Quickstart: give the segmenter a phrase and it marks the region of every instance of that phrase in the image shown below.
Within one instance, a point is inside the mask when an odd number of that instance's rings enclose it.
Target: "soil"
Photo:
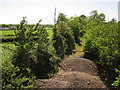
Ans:
[[[79,56],[73,55],[75,56],[71,56],[66,58],[60,63],[61,69],[61,70],[50,79],[38,79],[34,81],[34,84],[35,88],[106,88],[106,86],[101,80],[97,73],[97,65],[96,67],[95,63],[88,59],[83,58]]]
[[[99,77],[90,75],[90,74],[79,72],[71,71],[73,72],[66,72],[57,74],[56,76],[52,78],[52,80],[65,81],[66,83],[66,81],[70,83],[70,86],[67,88],[105,88],[106,86],[102,83],[104,82],[100,81]]]
[[[70,85],[70,83],[66,81],[52,80],[47,80],[49,79],[45,80],[46,79],[43,80],[39,79],[35,81],[36,88],[68,88]]]
[[[91,61],[87,59],[83,58],[68,58],[62,62],[61,65],[63,70],[66,71],[74,71],[83,72],[94,75],[97,75],[97,68],[95,64]]]

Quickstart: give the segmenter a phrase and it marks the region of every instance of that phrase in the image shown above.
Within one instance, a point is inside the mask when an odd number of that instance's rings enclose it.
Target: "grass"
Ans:
[[[8,48],[13,49],[11,50],[15,50],[16,47],[15,47],[14,43],[10,42],[6,42],[4,43],[0,43],[0,47],[0,49],[4,54],[4,50],[9,50],[10,51]],[[5,46],[4,47],[2,47],[1,46]],[[6,48],[3,48],[5,47],[6,47]]]
[[[47,31],[49,36],[48,38],[51,39],[53,35],[53,31],[52,28],[46,28]]]
[[[9,38],[15,38],[14,34],[15,36],[14,30],[1,30],[0,33],[0,38],[6,39]],[[53,32],[52,28],[46,28],[47,31],[49,36],[48,38],[51,39],[53,34]]]
[[[0,30],[0,35],[4,36],[7,35],[15,35],[14,30]],[[46,28],[46,29],[50,36],[53,34],[52,28]]]
[[[15,38],[15,36],[1,36],[0,38],[5,39]]]
[[[12,49],[16,48],[15,47],[15,45],[11,42],[4,42],[6,43],[1,43],[0,45],[10,47]]]
[[[76,45],[78,46],[76,46],[74,51],[76,52],[69,56],[72,57],[79,56],[83,54],[84,54],[82,46]]]
[[[1,37],[0,38],[7,39],[11,38],[15,38],[14,34],[14,30],[8,30],[2,31],[1,29],[0,34]],[[0,43],[0,46],[10,47],[8,48],[12,49],[15,49],[15,44],[14,46],[13,42],[3,42],[5,43]],[[53,31],[52,28],[46,28],[47,31],[49,36],[48,38],[51,39],[53,35]],[[1,52],[4,48],[0,47],[0,48]],[[11,35],[11,36],[7,36],[7,35]],[[1,35],[1,33],[2,33],[2,34]],[[12,35],[13,35],[14,36],[12,36]],[[2,49],[1,50],[1,48],[2,48]]]
[[[0,30],[0,35],[4,36],[7,35],[15,35],[14,32],[14,30]]]
[[[0,43],[0,60],[7,59],[8,56],[11,56],[9,54],[12,54],[12,51],[8,49],[9,47],[10,49],[15,50],[16,47],[15,46],[12,42],[7,42],[7,43]],[[4,47],[1,47],[1,46],[4,46]],[[7,47],[7,48],[4,48],[4,47]],[[9,53],[9,54],[8,53]],[[1,63],[1,62],[0,63]]]
[[[0,43],[0,47],[0,51],[3,51],[1,52],[0,53],[4,53],[5,54],[6,51],[9,52],[11,51],[2,47],[1,46],[7,47],[13,50],[16,48],[14,44],[12,43],[14,42],[3,42],[5,43]],[[0,34],[2,37],[2,38],[6,39],[9,38],[14,38],[15,37],[14,34],[14,30],[7,30],[3,31],[0,31],[0,33],[3,33],[1,34]],[[47,31],[49,36],[48,38],[51,39],[53,35],[53,31],[52,28],[46,28]],[[2,55],[2,57],[6,57],[7,56],[2,54],[0,56]],[[6,36],[8,35],[14,35],[12,36]],[[2,58],[0,58],[0,59],[1,59]],[[0,37],[0,38],[1,38],[1,37]]]

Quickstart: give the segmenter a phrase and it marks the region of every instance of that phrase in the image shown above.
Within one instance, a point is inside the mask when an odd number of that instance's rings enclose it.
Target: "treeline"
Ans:
[[[3,58],[2,69],[2,76],[3,88],[24,88],[33,87],[33,81],[36,79],[49,78],[53,76],[58,70],[59,72],[59,64],[63,58],[67,55],[71,55],[77,44],[81,46],[81,41],[83,42],[82,46],[85,53],[88,53],[95,56],[96,62],[97,63],[103,67],[107,67],[108,71],[112,71],[108,77],[112,75],[112,80],[116,82],[114,82],[109,83],[115,86],[119,86],[120,84],[120,38],[119,40],[120,35],[118,27],[118,24],[115,19],[113,19],[109,22],[105,22],[105,16],[103,13],[99,13],[95,10],[90,13],[91,15],[87,17],[88,16],[82,15],[68,18],[64,13],[59,13],[58,17],[53,28],[53,35],[52,39],[48,39],[48,34],[46,30],[45,26],[38,27],[40,26],[41,19],[35,26],[30,26],[29,28],[25,16],[23,19],[20,23],[20,24],[15,31],[15,35],[18,40],[13,42],[16,47],[15,51],[6,59]],[[35,41],[34,38],[38,38]]]

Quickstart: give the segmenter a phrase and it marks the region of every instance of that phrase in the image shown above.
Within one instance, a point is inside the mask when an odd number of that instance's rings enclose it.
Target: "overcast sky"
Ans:
[[[91,15],[89,14],[92,10],[96,10],[100,13],[104,13],[106,15],[106,19],[107,21],[112,19],[113,18],[119,19],[118,18],[118,1],[120,0],[0,0],[0,24],[18,24],[24,15],[25,17],[26,15],[28,23],[32,24],[38,22],[40,18],[41,20],[42,18],[42,24],[53,24],[54,18],[54,12],[55,6],[57,10],[57,14],[61,12],[65,13],[68,17],[73,16],[81,16],[79,15],[83,14],[87,16]]]

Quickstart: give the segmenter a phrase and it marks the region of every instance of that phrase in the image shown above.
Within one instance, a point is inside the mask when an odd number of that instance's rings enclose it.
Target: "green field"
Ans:
[[[15,38],[14,34],[15,36],[14,31],[15,30],[1,30],[0,32],[0,36],[3,36],[1,37],[0,38],[4,39]],[[1,43],[0,45],[11,48],[12,49],[16,48],[15,47],[13,43],[14,42],[3,42],[5,43]],[[47,31],[49,36],[48,38],[51,39],[53,34],[53,32],[52,28],[46,28]]]
[[[7,52],[11,52],[11,50],[7,49],[8,48],[12,49],[13,50],[16,48],[13,42],[3,42],[5,43],[0,43],[0,51],[2,51],[0,56],[5,57],[3,58],[7,57],[6,51]],[[6,38],[14,38],[15,36],[14,37],[15,33],[14,35],[14,30],[6,30],[2,31],[2,29],[0,32],[0,36],[3,36],[1,37],[0,38],[8,39]],[[49,36],[48,38],[51,39],[53,34],[52,28],[46,28],[47,31]],[[6,48],[4,48],[5,46]],[[0,59],[2,59],[1,57]],[[8,36],[9,35],[11,36]],[[3,46],[3,47],[2,48],[2,46]]]
[[[15,36],[14,30],[1,30],[0,32],[0,36],[3,36],[1,37],[0,38],[8,39],[6,38],[14,38],[15,37],[14,34]],[[47,31],[49,36],[48,38],[51,38],[53,34],[52,28],[46,28]]]
[[[15,35],[14,32],[14,30],[1,30],[0,33],[0,35],[5,35],[3,36],[8,35]]]
[[[3,36],[8,35],[15,35],[14,30],[0,30],[0,35],[5,35]],[[52,28],[46,28],[46,29],[50,36],[51,35],[53,34]]]

